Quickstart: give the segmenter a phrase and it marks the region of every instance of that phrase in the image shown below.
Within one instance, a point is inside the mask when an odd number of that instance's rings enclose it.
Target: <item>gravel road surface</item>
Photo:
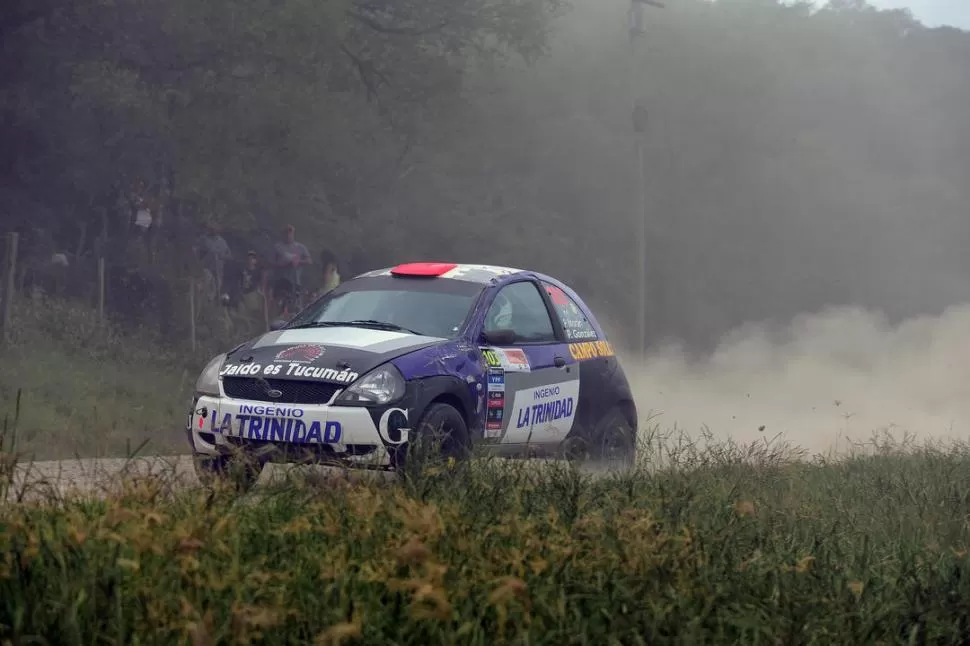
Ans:
[[[182,487],[198,486],[199,482],[195,474],[190,456],[186,455],[144,457],[131,459],[119,458],[98,458],[45,461],[18,464],[15,471],[13,489],[7,496],[17,497],[19,491],[30,491],[35,494],[52,493],[66,494],[103,492],[121,475],[155,475]],[[270,464],[264,468],[258,486],[263,485],[285,475],[294,466]],[[357,470],[352,472],[352,477],[389,479],[395,477],[393,473]],[[348,474],[347,470],[320,466],[298,467],[304,470],[334,475]]]

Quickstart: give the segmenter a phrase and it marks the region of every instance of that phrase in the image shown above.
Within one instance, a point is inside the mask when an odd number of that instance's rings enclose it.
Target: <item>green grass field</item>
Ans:
[[[102,501],[65,500],[5,506],[0,516],[0,638],[11,644],[215,644],[220,643],[317,644],[959,644],[970,638],[970,531],[970,453],[964,446],[886,448],[840,462],[791,463],[764,443],[758,447],[715,446],[667,455],[670,468],[617,477],[592,477],[557,464],[544,468],[500,461],[435,467],[393,484],[299,477],[237,498],[225,491],[169,489],[163,477],[136,480]]]
[[[0,346],[4,370],[0,371],[0,417],[9,439],[15,432],[17,449],[38,460],[102,456],[124,456],[141,445],[142,452],[161,454],[186,451],[183,428],[186,409],[196,377],[209,358],[238,340],[205,337],[194,354],[186,342],[176,347],[162,342],[148,330],[123,331],[117,326],[99,324],[96,312],[54,300],[19,299],[14,310],[13,343]]]

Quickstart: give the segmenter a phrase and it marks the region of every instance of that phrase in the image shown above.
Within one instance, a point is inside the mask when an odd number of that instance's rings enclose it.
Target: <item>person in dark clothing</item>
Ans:
[[[266,271],[262,264],[256,251],[250,250],[247,254],[244,264],[232,267],[227,278],[227,293],[229,297],[229,305],[237,318],[244,319],[249,325],[258,326],[262,321],[265,325],[266,311],[265,295],[266,291]]]
[[[274,272],[273,293],[273,299],[280,311],[278,315],[285,317],[300,309],[303,295],[302,272],[304,266],[312,264],[312,258],[306,246],[295,240],[295,228],[291,225],[287,225],[285,232],[285,240],[276,243],[274,248],[273,267]]]

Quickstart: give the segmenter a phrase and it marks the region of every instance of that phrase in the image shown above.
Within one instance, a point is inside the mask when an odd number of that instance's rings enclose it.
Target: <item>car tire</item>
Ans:
[[[636,453],[636,434],[620,406],[615,406],[599,422],[592,436],[590,461],[598,468],[604,468],[610,471],[627,471],[635,467]]]
[[[445,403],[437,402],[429,406],[422,416],[412,436],[417,442],[409,442],[405,449],[404,463],[409,464],[423,462],[430,458],[464,460],[471,456],[468,444],[468,429],[464,416],[454,407]]]
[[[577,465],[612,471],[627,471],[635,467],[636,439],[634,431],[620,407],[611,408],[598,422],[591,432],[567,437],[562,443],[559,449],[559,457]]]
[[[222,482],[232,482],[238,493],[245,493],[254,487],[261,474],[263,465],[250,458],[236,457],[228,455],[213,456],[198,454],[193,454],[193,465],[197,476],[204,486],[210,487]]]

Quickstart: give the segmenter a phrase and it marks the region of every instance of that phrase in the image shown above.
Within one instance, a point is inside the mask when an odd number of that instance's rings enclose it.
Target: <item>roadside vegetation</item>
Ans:
[[[590,475],[556,464],[545,467],[499,461],[462,465],[432,464],[400,481],[330,478],[299,472],[240,498],[222,489],[176,489],[162,473],[120,482],[100,500],[54,496],[0,510],[0,638],[10,643],[211,644],[223,643],[414,644],[845,644],[964,643],[968,636],[970,453],[965,445],[909,445],[881,438],[846,460],[798,460],[797,452],[764,441],[748,447],[656,436],[638,473],[622,476]]]
[[[193,354],[186,344],[165,343],[151,328],[125,329],[107,322],[99,323],[96,310],[62,300],[49,298],[19,299],[14,312],[11,343],[0,347],[4,370],[0,371],[0,415],[8,442],[26,458],[40,460],[98,456],[123,457],[140,448],[141,453],[163,454],[184,451],[184,417],[194,381],[207,360],[233,343],[234,337],[221,338],[211,327],[200,326],[200,342]]]

